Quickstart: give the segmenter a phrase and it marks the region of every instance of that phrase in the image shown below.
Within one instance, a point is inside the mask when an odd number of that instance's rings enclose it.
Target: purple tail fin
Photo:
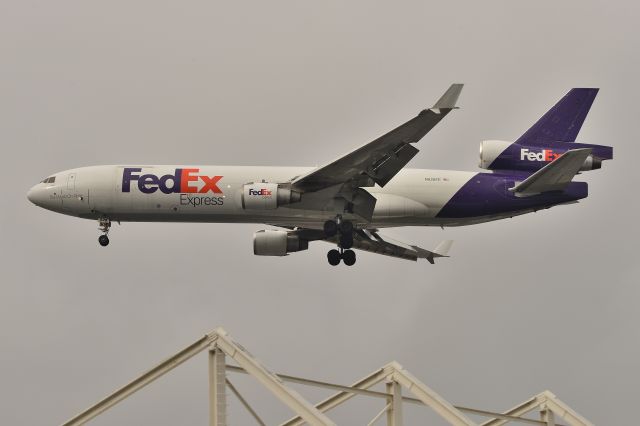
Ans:
[[[569,142],[574,142],[597,94],[599,89],[595,88],[573,88],[528,130],[516,141],[516,144],[523,144],[554,141]]]
[[[480,167],[491,170],[500,170],[521,171],[531,173],[540,169],[567,151],[580,148],[590,148],[593,152],[580,170],[588,170],[599,169],[603,160],[613,159],[613,150],[610,146],[580,144],[575,141],[597,94],[599,89],[593,88],[573,88],[561,99],[528,130],[518,139],[513,143],[498,141],[483,141],[480,153],[481,160]]]

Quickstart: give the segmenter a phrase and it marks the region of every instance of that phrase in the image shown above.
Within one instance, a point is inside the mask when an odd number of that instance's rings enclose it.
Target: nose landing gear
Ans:
[[[335,249],[330,250],[327,254],[327,258],[330,265],[335,266],[339,264],[341,260],[348,266],[353,266],[356,262],[356,255],[354,251],[350,250],[353,245],[353,235],[354,227],[352,222],[348,221],[342,221],[340,217],[338,217],[338,222],[331,220],[325,221],[323,228],[325,235],[330,238],[338,234],[339,250]]]
[[[109,244],[109,240],[108,235],[111,225],[111,223],[110,219],[105,217],[101,217],[99,220],[99,229],[103,234],[98,237],[98,241],[100,245],[104,247],[108,245]]]

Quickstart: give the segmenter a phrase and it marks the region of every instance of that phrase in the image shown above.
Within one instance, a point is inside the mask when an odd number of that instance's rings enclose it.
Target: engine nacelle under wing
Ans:
[[[289,253],[308,249],[308,240],[301,239],[299,235],[282,230],[262,230],[254,233],[254,254],[262,256],[285,256]]]
[[[300,192],[295,191],[290,188],[280,184],[274,183],[250,183],[243,186],[242,199],[242,207],[245,209],[268,210],[292,203],[299,202],[301,198]]]
[[[493,140],[487,140],[480,143],[480,167],[489,170],[513,170],[529,172],[534,172],[540,169],[566,152],[573,149],[592,148],[592,153],[585,161],[580,170],[584,171],[597,169],[601,168],[602,160],[613,159],[613,148],[607,146],[558,141],[540,142],[531,142],[524,144],[518,144],[505,141]]]

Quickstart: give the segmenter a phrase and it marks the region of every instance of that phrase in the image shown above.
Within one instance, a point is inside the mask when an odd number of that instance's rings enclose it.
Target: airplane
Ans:
[[[462,226],[509,218],[559,205],[575,203],[588,196],[587,183],[571,181],[581,171],[600,169],[603,160],[613,159],[613,147],[574,142],[599,89],[573,88],[516,141],[484,140],[480,146],[480,167],[488,172],[412,169],[404,168],[419,151],[414,145],[456,107],[463,84],[453,84],[432,107],[421,111],[417,116],[380,137],[321,167],[201,166],[162,165],[105,165],[76,168],[53,174],[31,188],[26,197],[36,205],[63,214],[99,221],[99,245],[109,245],[108,235],[112,222],[163,222],[258,223],[280,228],[256,231],[253,238],[254,255],[281,256],[308,249],[311,241],[324,241],[337,245],[326,254],[329,265],[353,265],[356,261],[355,249],[410,260],[425,259],[433,264],[436,258],[447,257],[452,241],[445,240],[432,251],[382,236],[379,229],[404,226]]]

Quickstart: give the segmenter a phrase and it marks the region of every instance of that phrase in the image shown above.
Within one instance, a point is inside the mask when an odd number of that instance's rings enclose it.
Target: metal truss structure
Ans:
[[[228,379],[228,373],[248,373],[291,410],[295,416],[279,426],[296,426],[306,424],[317,426],[333,426],[337,425],[325,413],[358,395],[382,399],[385,405],[383,409],[373,417],[368,426],[385,417],[387,426],[403,426],[403,403],[419,404],[430,408],[449,424],[457,426],[501,426],[511,422],[548,426],[560,426],[560,421],[570,426],[594,426],[547,390],[503,413],[453,405],[412,375],[396,362],[390,363],[348,386],[270,372],[240,345],[234,342],[223,328],[218,328],[151,369],[134,380],[68,421],[62,426],[75,426],[84,424],[204,350],[209,353],[209,426],[227,426],[227,390],[234,394],[259,425],[267,425]],[[311,403],[284,383],[296,383],[335,390],[335,394],[316,404]],[[471,415],[489,418],[483,423],[476,423],[466,416]],[[539,420],[523,416],[534,411],[539,412]],[[385,383],[385,391],[377,391],[370,388]],[[232,359],[237,365],[227,364],[227,358]],[[410,396],[403,395],[403,391],[407,392]]]

